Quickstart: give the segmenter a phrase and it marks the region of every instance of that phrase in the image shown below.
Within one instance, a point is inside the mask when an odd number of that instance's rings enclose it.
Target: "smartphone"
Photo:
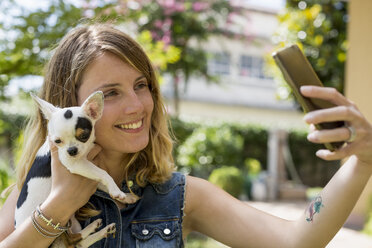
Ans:
[[[295,97],[305,113],[315,110],[320,109],[335,107],[333,103],[320,99],[304,97],[300,92],[300,86],[306,85],[323,86],[323,85],[307,59],[297,45],[292,45],[290,46],[275,52],[272,55],[277,65],[280,69],[286,81],[292,90]],[[344,126],[346,124],[342,121],[338,121],[336,122],[328,122],[315,125],[318,130],[325,129],[332,129]],[[324,144],[327,149],[333,151],[341,147],[345,142],[333,142]]]

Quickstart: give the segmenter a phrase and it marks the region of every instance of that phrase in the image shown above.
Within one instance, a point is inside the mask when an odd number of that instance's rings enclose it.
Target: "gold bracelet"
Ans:
[[[71,226],[71,222],[69,219],[69,221],[65,227],[60,225],[60,223],[55,224],[51,222],[54,220],[52,218],[48,219],[43,213],[40,208],[40,204],[36,209],[37,217],[38,217],[42,220],[48,225],[46,226],[50,226],[52,227],[56,230],[62,231],[63,232],[68,230]]]
[[[35,214],[36,210],[32,213],[31,218],[31,220],[33,225],[37,232],[41,234],[43,237],[50,238],[56,238],[60,236],[64,231],[60,231],[57,233],[52,233],[46,230],[37,222],[35,218]]]

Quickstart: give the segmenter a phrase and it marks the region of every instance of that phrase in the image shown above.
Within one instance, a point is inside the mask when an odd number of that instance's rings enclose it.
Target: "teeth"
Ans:
[[[120,128],[125,129],[136,129],[142,126],[142,120],[140,120],[140,121],[136,123],[126,124],[119,125]]]

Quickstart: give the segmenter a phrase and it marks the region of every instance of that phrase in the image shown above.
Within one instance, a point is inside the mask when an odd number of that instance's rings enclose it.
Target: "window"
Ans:
[[[208,72],[213,75],[229,75],[230,73],[230,55],[227,53],[214,53],[216,54],[212,54],[211,59],[208,60]]]
[[[268,78],[264,73],[263,69],[264,65],[263,59],[260,57],[250,56],[246,55],[242,55],[240,59],[240,74],[241,76],[255,78],[259,78],[263,79]]]

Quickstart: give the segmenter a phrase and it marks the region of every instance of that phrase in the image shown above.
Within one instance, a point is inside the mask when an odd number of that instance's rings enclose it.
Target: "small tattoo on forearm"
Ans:
[[[307,218],[306,216],[306,221],[309,222],[313,222],[313,219],[315,214],[320,212],[321,207],[324,207],[323,203],[322,205],[322,200],[321,196],[317,196],[310,204],[306,212]]]

